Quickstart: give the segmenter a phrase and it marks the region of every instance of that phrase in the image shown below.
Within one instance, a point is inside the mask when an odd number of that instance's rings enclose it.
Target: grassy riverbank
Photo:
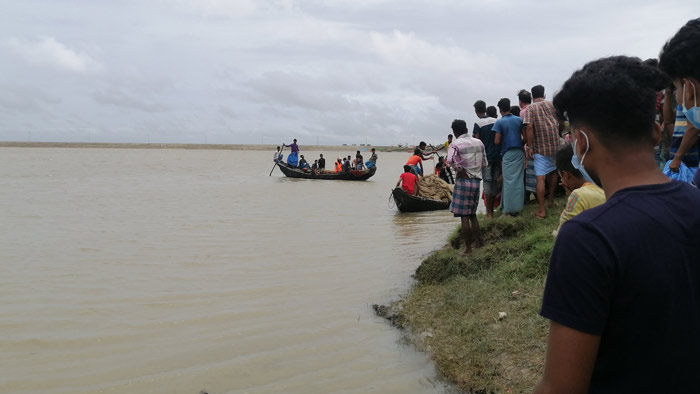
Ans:
[[[559,214],[566,200],[562,197],[558,201],[559,206],[549,210],[547,219],[536,219],[532,213],[537,208],[533,200],[518,218],[501,217],[491,220],[480,219],[485,246],[466,258],[458,254],[463,248],[457,228],[450,236],[448,245],[433,253],[424,260],[415,273],[416,284],[403,299],[387,307],[375,306],[379,314],[386,316],[397,326],[404,329],[409,341],[432,356],[441,375],[466,392],[483,393],[509,393],[530,392],[542,372],[545,351],[548,322],[538,315],[547,269],[547,265],[553,243],[552,230],[556,228]]]

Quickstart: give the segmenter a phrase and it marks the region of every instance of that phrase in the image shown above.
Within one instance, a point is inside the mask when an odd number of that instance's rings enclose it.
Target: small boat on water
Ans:
[[[404,212],[415,212],[448,209],[450,205],[449,201],[436,200],[427,198],[420,196],[411,195],[407,193],[401,188],[395,188],[392,192],[392,196],[399,211]]]
[[[377,167],[375,166],[365,170],[352,170],[349,172],[340,172],[338,173],[330,171],[326,171],[314,173],[309,170],[303,170],[297,167],[293,167],[283,162],[278,162],[277,165],[285,176],[292,178],[314,179],[329,180],[366,180],[373,176],[376,173]]]

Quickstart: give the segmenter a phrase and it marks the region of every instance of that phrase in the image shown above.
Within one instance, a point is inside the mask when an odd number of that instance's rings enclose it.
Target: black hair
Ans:
[[[465,121],[460,119],[456,119],[452,122],[451,127],[452,129],[454,134],[458,137],[468,132],[467,126]]]
[[[520,116],[520,112],[521,110],[519,106],[512,106],[510,107],[510,111],[513,115],[517,116]]]
[[[555,159],[557,170],[561,171],[559,172],[565,171],[576,177],[581,178],[582,176],[581,172],[573,166],[571,162],[573,155],[573,147],[569,144],[564,144],[556,153]]]
[[[504,112],[509,112],[510,110],[511,105],[510,104],[510,100],[507,98],[503,98],[499,100],[498,104],[497,104],[499,109]]]
[[[277,146],[278,151],[280,148],[280,146]]]
[[[658,67],[659,63],[658,59],[654,58],[649,58],[645,60],[644,59],[644,63],[652,67]]]
[[[415,155],[419,155],[420,156],[422,152],[423,151],[419,148],[417,146],[414,150],[413,154]]]
[[[533,99],[542,98],[544,98],[545,94],[545,90],[544,86],[540,85],[535,85],[537,86],[533,86],[531,90]]]
[[[656,92],[668,86],[668,77],[659,70],[643,63],[638,57],[614,56],[589,62],[581,69],[574,72],[554,98],[553,103],[559,117],[568,117],[570,124],[584,125],[593,129],[601,143],[610,150],[618,146],[627,146],[631,143],[652,142],[656,109]]]
[[[475,111],[479,113],[484,113],[486,110],[486,104],[483,100],[479,100],[474,103],[474,105]]]
[[[419,146],[422,149],[424,149],[427,145],[428,144],[424,141],[420,141]]]
[[[524,103],[531,104],[532,102],[532,95],[527,90],[523,89],[518,92],[518,100]]]
[[[404,172],[411,172],[412,170],[411,166],[407,165],[405,165],[403,166]]]
[[[700,17],[689,21],[669,40],[665,43],[659,56],[659,68],[671,77],[671,79],[676,79],[690,77],[700,81]]]
[[[494,106],[490,106],[486,108],[486,113],[488,117],[497,118],[498,114],[497,113],[497,108]]]
[[[448,139],[453,137],[453,135],[452,134],[448,134]]]

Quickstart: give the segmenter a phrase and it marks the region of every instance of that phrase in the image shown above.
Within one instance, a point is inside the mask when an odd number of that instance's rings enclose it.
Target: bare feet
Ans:
[[[534,214],[535,217],[539,219],[545,219],[546,217],[546,213],[541,211],[535,211]]]

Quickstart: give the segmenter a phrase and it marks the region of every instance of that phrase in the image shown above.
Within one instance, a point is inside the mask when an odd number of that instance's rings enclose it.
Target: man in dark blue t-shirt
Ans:
[[[484,145],[488,162],[488,166],[482,169],[483,190],[486,215],[487,218],[493,218],[494,206],[496,196],[500,193],[499,180],[501,176],[501,145],[495,143],[495,135],[492,128],[497,120],[497,111],[495,106],[486,107],[485,101],[479,100],[474,104],[475,112],[479,118],[473,127],[473,137],[481,140]]]
[[[685,393],[698,391],[697,374],[700,369],[700,222],[700,191],[684,183],[672,181],[663,175],[656,164],[652,151],[661,129],[654,122],[654,103],[656,92],[669,85],[666,76],[655,68],[645,65],[638,58],[612,57],[590,62],[571,76],[553,100],[558,114],[569,116],[574,142],[574,157],[571,162],[590,181],[602,186],[608,199],[605,204],[583,212],[565,223],[560,230],[551,258],[540,315],[551,320],[544,376],[534,392],[581,393]]]

